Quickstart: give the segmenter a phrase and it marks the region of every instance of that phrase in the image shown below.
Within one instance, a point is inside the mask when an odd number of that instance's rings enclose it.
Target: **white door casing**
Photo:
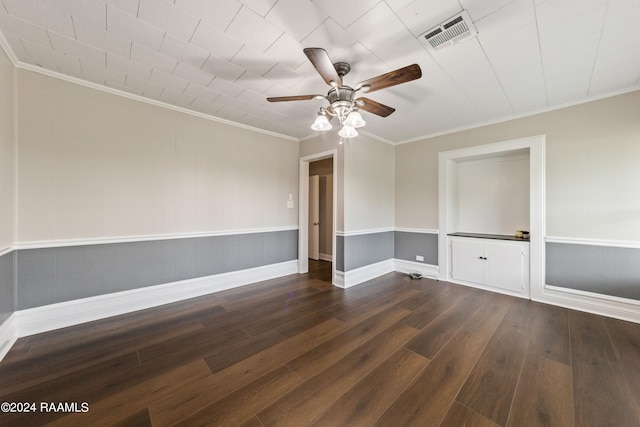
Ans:
[[[327,158],[332,158],[333,162],[332,171],[333,169],[333,190],[332,235],[331,244],[333,249],[334,259],[332,263],[332,283],[336,284],[336,263],[335,259],[336,251],[336,237],[337,209],[338,205],[337,200],[339,176],[339,171],[337,168],[337,150],[333,149],[327,151],[303,157],[299,159],[299,221],[298,244],[298,273],[308,273],[308,230],[309,180],[309,163],[315,161]]]

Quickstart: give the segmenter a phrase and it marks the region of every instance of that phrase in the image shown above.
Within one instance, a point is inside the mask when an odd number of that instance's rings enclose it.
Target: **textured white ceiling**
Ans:
[[[640,87],[640,0],[263,0],[0,0],[0,33],[19,66],[32,69],[38,67],[125,92],[287,136],[303,138],[313,134],[309,127],[324,100],[268,103],[265,97],[325,93],[329,88],[303,54],[303,47],[324,47],[333,61],[349,61],[353,70],[343,80],[352,87],[360,81],[416,62],[422,67],[422,79],[372,93],[367,97],[397,109],[386,119],[364,112],[367,132],[394,143],[553,108]],[[427,53],[416,36],[463,10],[468,10],[479,36],[437,53]]]

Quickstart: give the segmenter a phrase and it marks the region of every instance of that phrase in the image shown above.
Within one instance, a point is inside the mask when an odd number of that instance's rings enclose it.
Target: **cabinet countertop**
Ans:
[[[457,232],[453,233],[449,233],[448,236],[457,237],[464,237],[477,238],[499,240],[520,241],[525,242],[529,242],[529,238],[520,238],[513,235],[491,234],[476,233],[462,232]]]

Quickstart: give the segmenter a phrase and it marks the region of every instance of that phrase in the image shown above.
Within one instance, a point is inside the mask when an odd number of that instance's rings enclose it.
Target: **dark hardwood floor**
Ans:
[[[290,276],[177,303],[20,339],[0,365],[0,402],[36,403],[36,413],[0,413],[0,425],[88,425],[157,426],[173,425],[272,426],[401,426],[640,426],[640,325],[427,279],[413,280],[395,272],[346,291],[330,286],[330,263],[311,261],[309,274]]]

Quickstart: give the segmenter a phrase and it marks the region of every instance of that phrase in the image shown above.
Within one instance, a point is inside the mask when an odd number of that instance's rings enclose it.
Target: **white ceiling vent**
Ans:
[[[436,52],[451,46],[457,43],[475,36],[477,32],[471,20],[467,11],[465,10],[419,36],[421,43],[426,47],[428,51],[432,51]]]

